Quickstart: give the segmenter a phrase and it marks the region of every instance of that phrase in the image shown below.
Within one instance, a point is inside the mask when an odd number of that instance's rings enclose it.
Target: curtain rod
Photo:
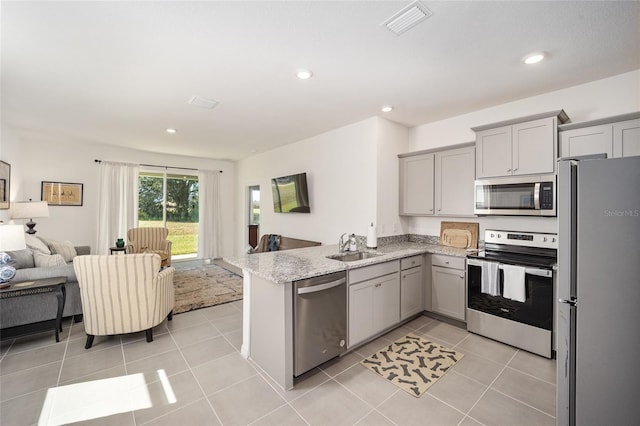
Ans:
[[[160,165],[146,164],[139,164],[140,166],[153,167],[163,168],[168,169],[166,168],[185,170],[198,171],[199,169],[192,168],[178,167]],[[103,161],[98,159],[97,159],[93,160],[97,163],[101,163]],[[218,173],[223,173],[223,171],[219,169]]]

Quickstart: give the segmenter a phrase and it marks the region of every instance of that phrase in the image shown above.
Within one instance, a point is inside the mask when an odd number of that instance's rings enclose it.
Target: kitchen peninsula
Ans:
[[[431,244],[432,240],[410,241],[406,239],[379,246],[377,250],[367,250],[375,256],[346,263],[326,257],[338,254],[338,245],[330,245],[262,253],[226,258],[225,261],[243,270],[243,340],[241,355],[253,361],[284,389],[291,389],[294,385],[294,353],[293,346],[294,326],[293,305],[294,301],[293,286],[294,282],[333,273],[346,271],[351,278],[364,270],[393,270],[395,275],[397,298],[384,298],[383,303],[393,304],[392,309],[396,313],[393,322],[366,339],[347,345],[347,352],[382,333],[400,325],[409,318],[400,319],[400,270],[405,268],[403,260],[423,259],[424,254],[433,254],[447,257],[451,256],[464,263],[468,250]],[[426,262],[421,262],[418,277],[419,295],[418,312],[431,309],[431,291],[423,291],[431,281],[427,267],[431,264],[429,255]],[[353,318],[355,308],[348,302],[349,318]]]

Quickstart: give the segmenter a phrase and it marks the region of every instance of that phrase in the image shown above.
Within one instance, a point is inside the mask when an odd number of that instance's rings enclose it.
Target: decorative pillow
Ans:
[[[33,268],[35,265],[32,251],[29,249],[23,249],[25,250],[9,251],[7,253],[11,258],[14,263],[15,270],[16,269]]]
[[[37,237],[33,236],[34,235],[25,234],[25,239],[27,247],[32,250],[34,254],[38,253],[50,256],[51,252],[47,246],[42,240]]]
[[[40,267],[65,266],[66,264],[65,260],[60,254],[46,255],[42,254],[38,252],[34,252],[34,257],[35,267]]]
[[[48,240],[49,244],[48,244],[52,254],[60,254],[64,258],[65,262],[72,262],[73,258],[77,256],[76,250],[72,243],[68,241],[61,242],[53,240]]]

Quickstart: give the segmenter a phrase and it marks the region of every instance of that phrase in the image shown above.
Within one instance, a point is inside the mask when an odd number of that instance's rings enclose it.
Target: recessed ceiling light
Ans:
[[[382,112],[391,112],[393,109],[393,107],[391,106],[383,106],[381,109]]]
[[[174,134],[177,133],[177,130],[173,128],[168,128],[167,127],[166,132],[170,134]]]
[[[528,65],[534,64],[539,62],[543,60],[545,56],[545,52],[536,52],[526,56],[523,58],[523,62]]]
[[[296,74],[297,78],[301,79],[302,80],[310,79],[313,75],[312,71],[304,69],[299,69]]]

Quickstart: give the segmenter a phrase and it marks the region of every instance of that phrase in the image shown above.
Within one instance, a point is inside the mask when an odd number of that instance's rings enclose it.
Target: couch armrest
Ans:
[[[320,242],[299,239],[281,236],[280,241],[280,250],[285,250],[309,247],[322,245]]]
[[[78,255],[89,255],[90,253],[90,246],[77,246],[75,247],[77,254]]]

